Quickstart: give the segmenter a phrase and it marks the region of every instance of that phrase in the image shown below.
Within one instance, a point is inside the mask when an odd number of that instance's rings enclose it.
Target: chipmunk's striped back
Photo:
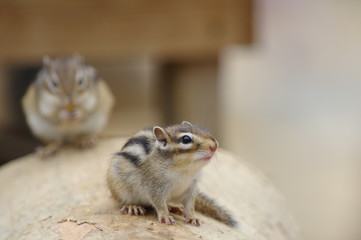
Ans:
[[[176,161],[179,167],[183,165],[188,168],[188,164],[197,157],[195,153],[199,152],[208,151],[208,145],[216,143],[215,139],[211,136],[207,130],[197,126],[189,124],[182,124],[180,125],[170,126],[164,129],[165,133],[167,139],[164,139],[164,143],[166,143],[166,147],[161,144],[156,145],[156,137],[153,131],[153,127],[146,128],[141,130],[126,142],[120,151],[116,153],[116,155],[122,157],[131,162],[136,166],[140,166],[144,161],[152,155],[154,150],[157,151],[156,155],[161,154],[163,158],[179,159],[180,161]],[[192,142],[186,144],[182,143],[182,138],[187,135],[192,137]],[[180,159],[189,159],[189,161],[181,161]]]
[[[153,149],[155,141],[154,134],[153,136],[152,128],[148,128],[140,131],[134,136],[127,141],[122,148],[121,151],[117,152],[116,155],[120,156],[128,160],[134,164],[135,166],[139,166],[142,161],[147,158]]]

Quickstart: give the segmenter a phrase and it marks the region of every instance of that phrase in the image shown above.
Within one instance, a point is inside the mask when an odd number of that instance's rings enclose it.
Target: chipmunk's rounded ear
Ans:
[[[45,55],[43,57],[42,63],[43,61],[43,66],[46,67],[50,67],[52,63],[52,60],[49,56]]]
[[[96,81],[99,77],[97,70],[94,67],[90,66],[86,66],[85,68],[85,72],[87,76],[95,81],[95,79]]]
[[[162,143],[162,146],[165,147],[168,145],[169,139],[168,135],[163,128],[156,126],[154,127],[153,128],[153,133],[157,141]]]
[[[187,121],[183,121],[182,124],[183,125],[193,126],[192,125],[191,123]]]

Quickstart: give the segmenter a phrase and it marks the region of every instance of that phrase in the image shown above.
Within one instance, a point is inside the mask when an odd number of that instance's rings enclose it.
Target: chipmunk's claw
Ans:
[[[61,143],[57,143],[57,142],[55,143],[51,143],[47,145],[43,146],[40,146],[35,149],[35,153],[37,158],[42,159],[48,158],[49,157],[55,155],[55,154],[59,149],[61,147]]]
[[[146,212],[146,211],[142,206],[134,205],[123,205],[123,206],[120,211],[122,212],[120,213],[131,215],[137,216],[140,215],[144,216]]]
[[[200,226],[200,220],[196,218],[189,218],[191,219],[187,219],[187,223],[191,224],[198,227]]]
[[[78,139],[77,145],[81,148],[85,149],[94,148],[97,144],[98,142],[96,137],[88,137],[90,138],[86,138],[79,140]]]
[[[174,217],[172,216],[163,216],[159,218],[159,222],[164,223],[170,225],[174,225],[175,223]]]

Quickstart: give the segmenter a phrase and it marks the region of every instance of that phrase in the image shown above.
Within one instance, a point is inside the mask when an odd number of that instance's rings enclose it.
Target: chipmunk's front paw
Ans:
[[[56,151],[48,151],[50,150],[45,147],[47,146],[40,146],[35,149],[36,155],[37,158],[44,159],[49,157],[55,154]]]
[[[85,149],[94,148],[97,144],[98,142],[96,137],[91,137],[87,138],[80,139],[77,141],[77,145],[81,148]]]
[[[123,207],[121,209],[121,213],[125,214],[139,216],[137,215],[142,215],[144,216],[146,212],[146,211],[142,206],[134,205],[123,205]]]
[[[160,223],[164,223],[170,225],[174,225],[175,223],[174,217],[173,216],[169,216],[169,215],[167,216],[162,216],[158,217]]]
[[[60,143],[51,143],[45,146],[41,146],[37,147],[35,151],[36,153],[36,157],[42,159],[44,159],[54,155],[59,149],[61,145]]]
[[[188,219],[187,217],[187,221],[186,219],[187,223],[188,223],[198,227],[200,226],[200,220],[196,218],[190,218]]]

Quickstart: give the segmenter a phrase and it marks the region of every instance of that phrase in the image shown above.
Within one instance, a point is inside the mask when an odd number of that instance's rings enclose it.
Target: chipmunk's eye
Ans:
[[[55,81],[51,81],[52,87],[54,88],[58,88],[58,83]]]
[[[87,84],[87,80],[88,80],[85,75],[83,71],[78,71],[76,74],[76,78],[75,76],[76,82],[80,90],[84,89],[85,87],[86,89]]]
[[[53,80],[51,80],[50,83],[50,87],[49,87],[52,92],[57,92],[59,88],[59,86],[58,82],[57,82]]]
[[[191,137],[187,135],[185,135],[181,138],[181,142],[184,144],[192,143],[193,141]]]
[[[59,90],[59,85],[58,78],[55,74],[51,74],[48,79],[47,84],[50,91],[55,93],[56,92]]]

